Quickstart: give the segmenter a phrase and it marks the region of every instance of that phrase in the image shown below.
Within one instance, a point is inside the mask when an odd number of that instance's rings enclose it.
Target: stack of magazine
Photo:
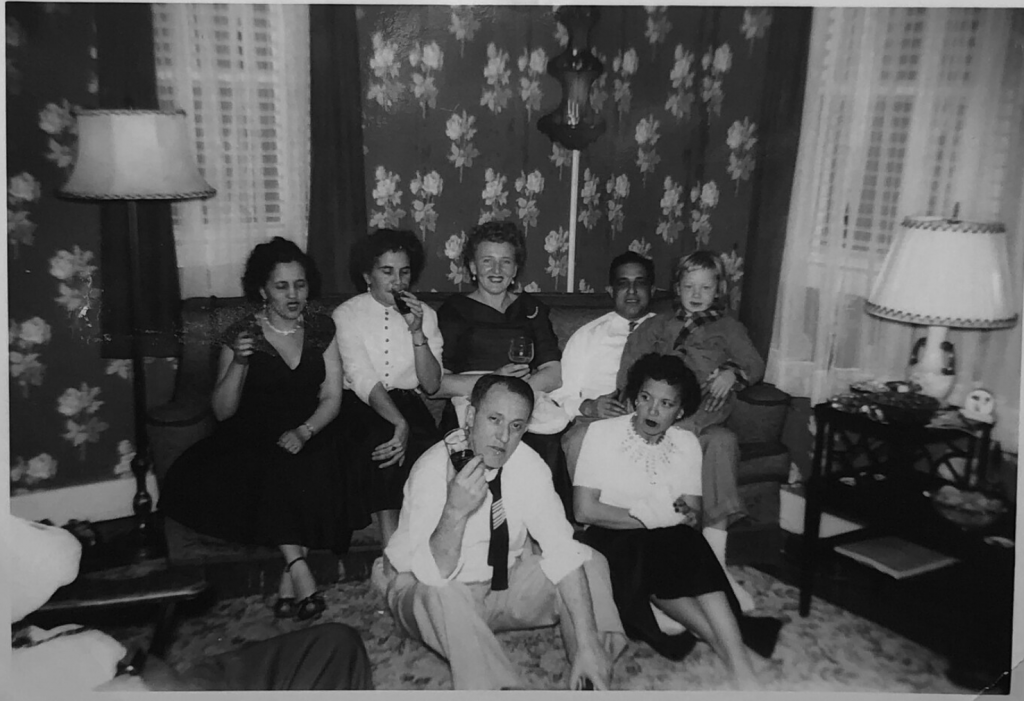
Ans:
[[[893,536],[887,536],[836,546],[835,551],[869,566],[897,579],[903,579],[927,573],[957,563],[958,559]]]

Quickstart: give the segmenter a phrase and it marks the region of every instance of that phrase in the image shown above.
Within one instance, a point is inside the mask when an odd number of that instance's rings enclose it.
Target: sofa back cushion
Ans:
[[[243,298],[194,297],[185,300],[182,307],[184,347],[176,388],[209,396],[213,389],[220,350],[217,342],[231,325],[259,307]],[[536,294],[549,308],[552,326],[562,349],[573,333],[586,323],[612,310],[612,300],[605,294],[573,295],[562,293]],[[338,294],[312,301],[309,305],[310,311],[329,315],[340,304],[355,295]],[[423,292],[416,295],[436,310],[451,293]],[[661,292],[653,301],[651,309],[659,312],[671,308],[671,297]]]

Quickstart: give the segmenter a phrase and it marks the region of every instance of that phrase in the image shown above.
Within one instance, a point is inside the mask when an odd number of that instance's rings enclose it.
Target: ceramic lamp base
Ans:
[[[945,340],[948,327],[930,326],[926,337],[918,340],[913,349],[908,370],[908,379],[918,384],[921,388],[921,393],[942,401],[948,397],[955,383],[955,351],[952,343]]]

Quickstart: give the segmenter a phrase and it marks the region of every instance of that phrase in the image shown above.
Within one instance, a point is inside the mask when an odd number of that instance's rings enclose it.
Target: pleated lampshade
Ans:
[[[76,112],[78,131],[78,153],[71,175],[59,192],[62,197],[90,200],[183,200],[211,197],[216,191],[202,177],[193,158],[186,118],[184,111],[138,110],[82,110]]]
[[[920,325],[960,328],[989,329],[1012,327],[1017,319],[1013,297],[1005,226],[1000,223],[981,223],[934,217],[915,216],[906,218],[895,235],[890,249],[867,300],[866,311],[877,317]]]

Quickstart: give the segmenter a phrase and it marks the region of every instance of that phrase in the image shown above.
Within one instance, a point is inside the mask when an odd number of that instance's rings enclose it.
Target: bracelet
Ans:
[[[307,421],[300,425],[305,428],[309,431],[310,437],[311,438],[314,434],[315,436],[315,431],[311,424],[310,425]]]
[[[413,345],[416,347],[420,347],[428,345],[428,343],[425,339],[425,341],[421,343],[416,343],[414,340]]]

